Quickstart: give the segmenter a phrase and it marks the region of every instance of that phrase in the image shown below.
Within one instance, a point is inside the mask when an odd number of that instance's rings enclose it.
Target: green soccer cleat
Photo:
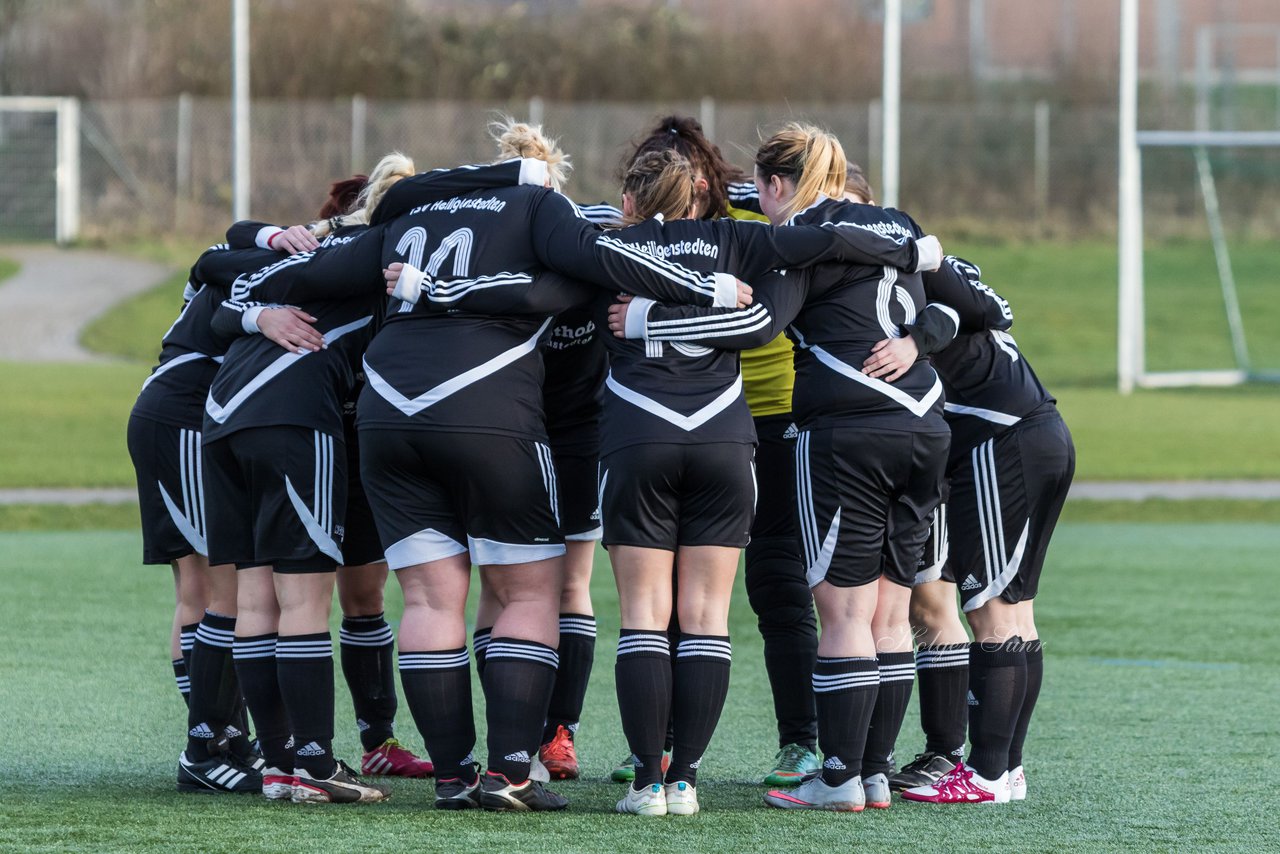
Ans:
[[[806,775],[820,770],[821,766],[817,755],[811,750],[803,745],[792,743],[783,746],[776,755],[773,769],[762,780],[763,785],[778,786],[794,786],[799,784]]]
[[[611,771],[610,778],[613,782],[624,783],[632,783],[635,778],[635,768],[636,758],[634,754],[630,754]],[[661,763],[661,770],[664,776],[669,767],[671,756],[670,751],[664,752]]]

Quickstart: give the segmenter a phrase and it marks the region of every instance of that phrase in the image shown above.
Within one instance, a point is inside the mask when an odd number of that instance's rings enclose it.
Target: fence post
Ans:
[[[56,189],[58,196],[55,218],[56,241],[61,244],[72,242],[78,237],[79,223],[80,159],[80,102],[75,97],[61,98],[58,103],[56,144],[57,148]]]
[[[365,174],[366,147],[367,107],[366,98],[360,94],[354,94],[351,100],[351,161],[353,174]]]
[[[872,99],[868,105],[868,161],[865,165],[866,176],[877,175],[877,187],[881,185],[883,176],[881,158],[882,132],[882,102],[878,99]]]
[[[716,117],[715,100],[710,96],[705,96],[701,99],[700,110],[700,120],[706,137],[711,140],[715,140],[715,121]]]
[[[185,92],[178,95],[177,108],[176,152],[176,171],[175,178],[176,194],[179,199],[188,199],[191,193],[192,118],[192,99],[190,94]]]
[[[1036,217],[1043,224],[1047,217],[1049,202],[1050,146],[1050,107],[1048,101],[1040,100],[1035,103],[1034,118],[1034,182]]]
[[[532,96],[529,102],[529,113],[528,120],[531,125],[540,125],[543,123],[544,109],[544,104],[543,99],[539,96]]]

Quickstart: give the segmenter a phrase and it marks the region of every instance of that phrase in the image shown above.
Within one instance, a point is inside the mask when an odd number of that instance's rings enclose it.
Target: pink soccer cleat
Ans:
[[[434,766],[432,762],[418,757],[404,747],[395,738],[390,738],[374,749],[362,755],[361,773],[367,775],[395,776],[411,778],[420,778],[431,777],[434,772]]]
[[[1010,798],[1007,771],[995,780],[986,780],[962,762],[932,785],[908,789],[902,793],[903,799],[917,802],[943,804],[970,803],[1007,803]]]

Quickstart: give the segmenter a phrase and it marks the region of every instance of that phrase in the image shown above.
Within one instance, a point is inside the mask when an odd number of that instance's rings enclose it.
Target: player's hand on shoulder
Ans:
[[[323,336],[312,324],[317,319],[303,310],[290,306],[264,309],[258,316],[257,323],[260,332],[270,340],[287,350],[301,354],[308,352],[316,352],[326,347]]]
[[[632,295],[620,294],[616,298],[616,302],[611,305],[608,310],[608,325],[615,337],[625,338],[626,321],[629,305],[633,299]]]
[[[739,280],[737,284],[738,297],[737,308],[744,308],[752,304],[753,300],[753,290],[751,286]]]
[[[305,225],[294,225],[283,231],[278,233],[271,238],[270,243],[271,247],[279,251],[295,254],[312,251],[318,248],[319,242]]]

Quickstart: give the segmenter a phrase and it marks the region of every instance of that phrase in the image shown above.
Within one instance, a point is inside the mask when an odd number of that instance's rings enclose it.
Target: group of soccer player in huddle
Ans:
[[[434,777],[437,809],[559,810],[568,802],[545,784],[580,775],[574,742],[595,654],[596,625],[589,589],[597,541],[604,545],[618,588],[621,624],[615,667],[619,711],[630,754],[610,775],[628,784],[617,811],[650,816],[698,813],[698,772],[729,693],[729,602],[744,548],[746,591],[759,622],[780,742],[763,801],[772,808],[847,811],[890,807],[893,792],[922,803],[1001,803],[1027,796],[1022,747],[1041,686],[1042,652],[1032,610],[1045,553],[1075,468],[1070,433],[1009,332],[1013,312],[971,262],[950,256],[903,211],[876,206],[870,185],[829,132],[793,123],[760,144],[751,177],[731,166],[693,118],[670,116],[639,141],[623,164],[621,205],[576,205],[561,192],[568,159],[535,125],[497,122],[498,161],[419,173],[405,155],[387,155],[371,173],[335,183],[317,221],[303,227],[239,221],[193,265],[183,305],[130,417],[128,441],[138,477],[146,564],[172,564],[178,598],[171,641],[174,674],[188,704],[188,741],[177,766],[180,791],[249,792],[300,803],[380,802],[389,792],[369,776]],[[335,580],[341,609],[340,658],[365,752],[358,773],[334,756],[334,658],[329,623]],[[917,679],[925,749],[898,769],[893,751]],[[396,672],[430,760],[416,756],[395,739]],[[483,686],[487,732],[483,769],[476,757],[471,660]],[[405,597],[397,634],[382,612],[389,569]],[[474,565],[479,567],[480,603],[469,625],[466,605]]]

